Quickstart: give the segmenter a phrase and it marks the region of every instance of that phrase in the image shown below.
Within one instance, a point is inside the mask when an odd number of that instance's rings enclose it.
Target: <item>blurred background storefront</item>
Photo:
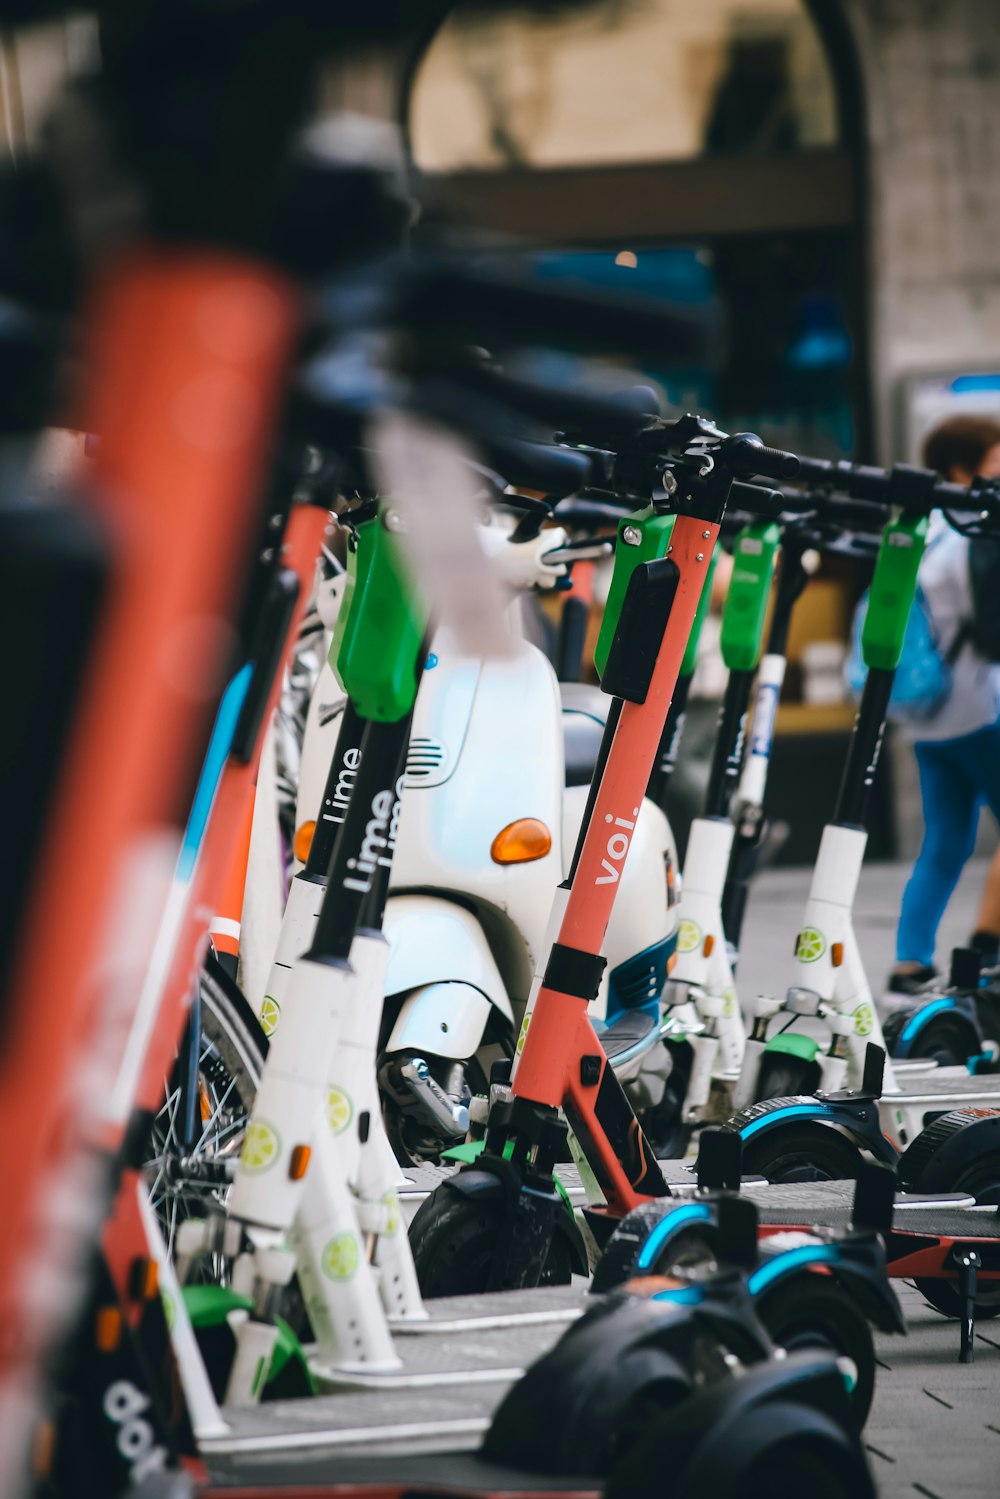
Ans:
[[[629,285],[694,310],[705,326],[707,355],[698,366],[649,368],[673,410],[701,409],[731,430],[750,428],[777,444],[828,457],[914,461],[927,427],[955,409],[1000,412],[1000,5],[974,0],[592,0],[572,5],[537,3],[499,18],[474,2],[448,7],[440,26],[396,38],[349,77],[332,77],[327,100],[401,121],[430,221],[442,211],[479,226],[497,254],[529,255],[545,274]],[[864,579],[853,565],[826,561],[796,616],[788,694],[780,715],[775,813],[793,829],[781,856],[792,862],[809,860],[829,805],[854,711],[843,695],[837,662]],[[33,139],[58,82],[94,56],[97,28],[85,18],[0,40],[3,143],[15,155]],[[887,754],[872,854],[912,854],[918,835],[912,755]]]

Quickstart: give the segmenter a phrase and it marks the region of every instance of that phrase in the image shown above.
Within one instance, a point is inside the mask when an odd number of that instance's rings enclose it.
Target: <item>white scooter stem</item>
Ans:
[[[691,1036],[696,1058],[688,1091],[688,1106],[701,1106],[707,1103],[712,1071],[721,1052],[721,1065],[727,1070],[737,1070],[742,1062],[745,1036],[722,925],[721,899],[734,835],[733,823],[727,818],[698,818],[692,823],[685,862],[676,962],[667,991],[681,984],[689,987],[699,1014],[710,1023],[711,1034],[701,1037]]]
[[[868,1043],[884,1046],[884,1039],[854,934],[852,913],[867,843],[867,833],[863,828],[829,824],[824,829],[805,914],[795,952],[795,985],[814,990],[843,1016],[853,1017],[853,1025],[847,1039],[847,1086],[860,1086]],[[886,1093],[897,1090],[891,1062],[887,1056],[883,1087]]]

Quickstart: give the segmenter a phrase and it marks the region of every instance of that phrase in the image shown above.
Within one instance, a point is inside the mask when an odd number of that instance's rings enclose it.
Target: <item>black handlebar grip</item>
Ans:
[[[581,451],[555,445],[514,438],[495,437],[478,440],[478,445],[505,481],[513,487],[539,491],[557,499],[573,494],[587,485],[591,477],[592,467],[589,455]]]
[[[734,481],[730,490],[729,503],[755,516],[767,519],[778,519],[786,507],[786,498],[781,491],[746,482]]]
[[[799,459],[794,453],[766,446],[754,433],[738,433],[727,438],[722,445],[725,462],[735,472],[758,475],[778,480],[794,478],[799,471]]]

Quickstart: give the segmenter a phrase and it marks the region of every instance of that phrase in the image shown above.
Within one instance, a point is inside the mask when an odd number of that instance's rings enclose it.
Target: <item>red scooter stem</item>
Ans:
[[[607,930],[634,828],[677,680],[720,526],[682,515],[674,525],[670,555],[680,574],[644,703],[624,702],[575,871],[558,938],[560,946],[598,956]],[[650,1195],[663,1195],[665,1187],[638,1124],[628,1107],[588,1016],[587,999],[542,985],[535,999],[530,1025],[512,1080],[513,1095],[564,1111],[615,1215],[622,1214]]]

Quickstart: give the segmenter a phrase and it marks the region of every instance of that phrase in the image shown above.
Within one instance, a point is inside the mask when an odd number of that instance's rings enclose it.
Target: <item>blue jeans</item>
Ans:
[[[924,839],[903,897],[897,936],[897,961],[916,961],[929,966],[933,963],[937,930],[943,913],[974,847],[980,808],[986,803],[1000,823],[1000,721],[968,735],[946,740],[918,742],[914,745],[918,767],[925,825]]]

